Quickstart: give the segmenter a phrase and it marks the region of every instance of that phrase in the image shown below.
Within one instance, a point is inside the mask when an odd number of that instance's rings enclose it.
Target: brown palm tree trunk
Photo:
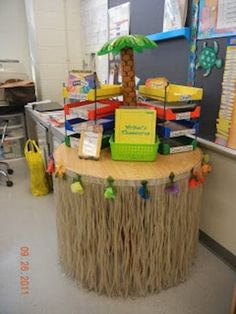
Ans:
[[[135,84],[135,74],[134,61],[134,57],[133,50],[130,48],[123,48],[120,53],[121,55],[121,63],[122,79],[123,95],[123,99],[124,105],[135,106],[137,105],[136,95]]]

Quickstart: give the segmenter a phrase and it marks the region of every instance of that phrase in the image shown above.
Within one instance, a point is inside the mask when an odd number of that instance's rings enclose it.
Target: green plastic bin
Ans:
[[[180,137],[164,139],[161,139],[161,142],[159,146],[159,153],[165,155],[184,152],[191,151],[195,149],[197,145],[197,141],[195,138],[191,138],[184,136],[182,136]]]
[[[134,161],[154,161],[156,158],[158,151],[159,143],[159,139],[157,136],[156,143],[152,144],[141,144],[119,143],[115,143],[114,140],[114,135],[109,139],[110,144],[112,160]]]

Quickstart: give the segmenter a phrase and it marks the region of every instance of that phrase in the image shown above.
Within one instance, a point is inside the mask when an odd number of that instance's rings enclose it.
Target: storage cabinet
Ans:
[[[24,156],[24,146],[26,138],[25,129],[25,121],[23,113],[16,113],[18,114],[13,114],[1,115],[0,118],[0,138],[2,139],[3,132],[4,128],[4,126],[7,122],[7,127],[6,132],[3,143],[0,156],[0,160],[20,158]]]

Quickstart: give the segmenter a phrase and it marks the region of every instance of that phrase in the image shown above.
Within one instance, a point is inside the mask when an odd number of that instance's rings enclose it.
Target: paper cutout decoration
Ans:
[[[223,59],[217,58],[217,55],[219,50],[219,46],[217,42],[215,41],[214,40],[214,45],[213,47],[209,47],[207,46],[207,42],[204,42],[202,48],[196,65],[196,69],[200,68],[200,67],[207,71],[202,75],[205,77],[207,77],[211,72],[211,70],[214,65],[219,69],[223,66]]]

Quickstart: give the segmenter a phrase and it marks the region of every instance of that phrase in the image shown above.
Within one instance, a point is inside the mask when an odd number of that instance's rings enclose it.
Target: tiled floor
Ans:
[[[0,314],[99,314],[144,314],[228,314],[233,286],[236,281],[236,274],[205,248],[199,244],[199,254],[188,281],[176,287],[155,295],[142,298],[124,300],[120,298],[110,298],[98,296],[94,293],[88,292],[81,289],[69,278],[65,276],[58,262],[55,219],[55,211],[53,201],[53,195],[42,197],[31,197],[27,172],[24,161],[17,161],[12,164],[15,171],[14,177],[14,187],[10,188],[0,186]],[[23,245],[29,247],[30,253],[28,260],[31,269],[28,274],[30,282],[28,295],[21,295],[19,282],[21,274],[20,267],[20,249]]]

